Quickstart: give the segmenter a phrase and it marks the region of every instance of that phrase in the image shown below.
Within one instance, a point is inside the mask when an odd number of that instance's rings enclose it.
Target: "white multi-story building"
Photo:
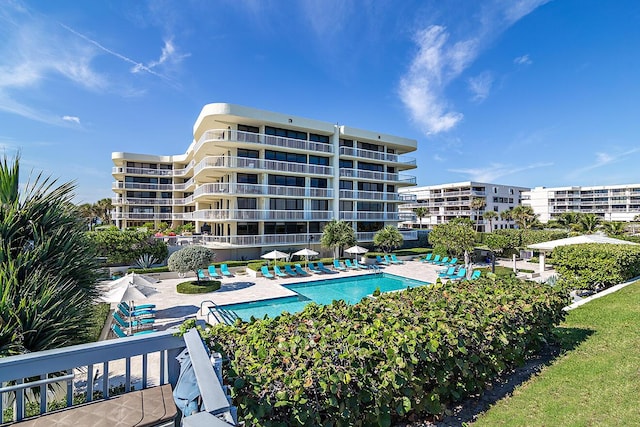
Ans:
[[[555,218],[560,214],[570,212],[593,213],[607,221],[632,221],[634,217],[640,213],[640,184],[630,184],[628,185],[591,186],[577,186],[546,188],[538,187],[523,193],[523,204],[531,206],[535,213],[539,215],[539,220],[544,223]]]
[[[204,106],[194,126],[193,141],[184,154],[167,156],[112,152],[114,184],[114,219],[118,227],[140,226],[151,221],[157,226],[162,221],[174,227],[188,223],[193,224],[203,243],[218,248],[235,249],[235,256],[255,256],[255,252],[241,251],[249,248],[306,246],[311,242],[317,248],[324,224],[333,219],[345,220],[353,224],[359,242],[371,242],[376,231],[389,224],[395,225],[402,219],[397,207],[405,202],[398,189],[415,184],[415,177],[400,173],[416,167],[416,160],[402,155],[416,150],[417,144],[415,140],[324,122],[230,104],[217,103]],[[415,232],[403,232],[405,239],[416,239]]]
[[[417,217],[410,221],[405,221],[400,224],[405,227],[416,228],[430,228],[435,225],[445,223],[455,218],[471,218],[477,225],[479,231],[489,231],[490,227],[489,221],[483,219],[484,212],[491,210],[498,214],[511,209],[520,204],[521,194],[529,188],[523,187],[466,181],[439,185],[404,188],[399,189],[401,195],[414,195],[416,200],[401,206],[400,212],[413,213],[417,207],[427,208],[429,213],[421,219]],[[491,221],[492,229],[513,228],[515,224],[511,221],[504,220],[499,217]],[[484,208],[477,210],[472,208],[472,201],[477,198],[484,200]]]

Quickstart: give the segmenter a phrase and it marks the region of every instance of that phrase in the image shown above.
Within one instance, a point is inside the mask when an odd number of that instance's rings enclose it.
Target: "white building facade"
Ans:
[[[479,231],[487,231],[514,227],[513,221],[504,220],[499,217],[490,221],[483,219],[483,214],[490,210],[498,214],[511,209],[520,204],[522,193],[530,188],[514,186],[468,181],[436,185],[404,188],[399,190],[402,195],[414,195],[416,200],[401,206],[400,211],[406,213],[415,212],[415,208],[422,207],[427,208],[429,213],[421,219],[417,217],[410,221],[405,221],[400,224],[404,227],[413,228],[431,228],[435,225],[446,223],[455,218],[470,218],[476,223]],[[484,199],[484,208],[477,210],[472,208],[472,201],[477,198]]]
[[[193,127],[194,140],[183,155],[159,155],[112,152],[114,184],[113,217],[118,227],[140,226],[151,221],[157,227],[162,221],[173,227],[189,223],[193,224],[203,243],[215,247],[236,249],[271,246],[306,246],[314,242],[318,245],[324,224],[334,219],[349,221],[356,231],[358,242],[371,242],[376,231],[390,224],[395,225],[404,218],[398,208],[410,194],[401,195],[398,190],[415,184],[415,177],[402,173],[416,167],[416,159],[403,156],[417,149],[417,141],[406,138],[231,104],[206,104]],[[403,232],[405,239],[416,239],[415,232]]]
[[[593,186],[577,186],[548,188],[544,187],[536,187],[527,192],[523,193],[523,204],[531,206],[535,213],[539,215],[539,220],[543,223],[558,217],[559,214],[570,212],[592,213],[607,221],[632,221],[634,217],[640,213],[640,184],[630,184],[628,185]]]

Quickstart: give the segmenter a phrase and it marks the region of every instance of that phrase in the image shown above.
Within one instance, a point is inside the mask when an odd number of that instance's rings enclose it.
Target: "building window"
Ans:
[[[358,182],[358,190],[361,191],[384,192],[384,184],[380,183],[364,182]]]
[[[265,152],[265,159],[270,160],[284,161],[292,163],[307,163],[307,158],[305,154],[291,153],[277,151],[267,150]]]
[[[311,210],[316,211],[328,211],[329,209],[329,201],[327,200],[311,200]]]
[[[281,222],[277,223],[273,222],[265,222],[264,225],[265,234],[269,235],[278,234],[302,234],[306,233],[306,228],[305,223],[287,223]]]
[[[327,184],[328,182],[326,178],[311,178],[310,181],[310,187],[313,188],[327,188]]]
[[[281,128],[277,128],[269,126],[265,126],[265,134],[270,135],[288,138],[303,140],[307,140],[307,133],[298,131]]]
[[[352,147],[354,146],[354,141],[349,139],[343,139],[341,138],[339,142],[340,147],[341,146]]]
[[[385,227],[383,226],[386,225],[382,222],[357,222],[357,231],[360,232],[376,232],[380,230]]]
[[[384,203],[374,202],[364,202],[361,201],[357,202],[357,208],[358,212],[368,211],[369,212],[384,212]]]
[[[493,190],[494,194],[497,194],[498,190],[497,187],[493,187]]]
[[[238,198],[237,201],[238,209],[253,210],[257,209],[257,199],[253,198]]]
[[[353,181],[350,181],[340,180],[339,187],[342,190],[353,190]]]
[[[254,133],[259,133],[259,129],[258,127],[240,124],[237,125],[237,130],[240,131]]]
[[[310,155],[309,158],[309,164],[311,164],[327,166],[329,165],[329,158],[320,156]]]
[[[238,173],[237,176],[237,182],[239,183],[252,184],[257,184],[258,182],[258,175],[256,174],[250,174]]]
[[[309,140],[315,142],[325,143],[329,143],[329,136],[324,135],[320,135],[311,133],[310,135],[309,133]]]
[[[353,161],[351,160],[340,160],[339,163],[339,167],[342,168],[353,168]]]
[[[359,148],[366,150],[375,151],[379,151],[384,152],[384,146],[380,146],[376,144],[367,143],[363,142],[359,142],[358,144]]]
[[[301,199],[270,199],[270,210],[304,210],[304,201]]]
[[[298,177],[278,175],[268,175],[268,185],[288,186],[301,187],[305,187],[305,177]]]
[[[384,170],[384,166],[380,164],[376,164],[365,162],[360,162],[359,160],[358,165],[358,169],[361,170],[366,170],[379,172],[383,172]]]
[[[239,149],[237,151],[237,155],[238,157],[259,159],[259,151],[255,150]]]
[[[352,212],[353,210],[353,202],[351,201],[340,201],[339,204],[339,210],[341,211]]]
[[[514,194],[514,191],[511,187],[509,190],[509,194],[512,195]]]
[[[238,223],[237,226],[237,234],[240,235],[258,235],[258,223]]]

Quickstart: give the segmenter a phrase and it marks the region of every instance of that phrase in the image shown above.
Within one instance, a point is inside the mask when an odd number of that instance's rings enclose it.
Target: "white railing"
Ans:
[[[373,200],[388,201],[397,201],[402,200],[397,193],[376,192],[372,191],[348,190],[340,190],[340,198],[343,199]]]
[[[196,165],[193,172],[196,174],[205,169],[215,168],[224,169],[258,169],[261,171],[271,171],[315,175],[331,176],[333,173],[333,168],[329,166],[325,166],[302,163],[250,158],[231,156],[210,156],[205,158]]]
[[[233,209],[227,210],[210,209],[208,210],[199,210],[195,212],[181,214],[181,219],[186,220],[204,221],[225,220],[249,220],[258,221],[281,220],[291,220],[289,221],[302,220],[306,221],[313,220],[329,220],[333,219],[333,211],[282,210]]]
[[[382,181],[410,183],[416,184],[416,177],[402,174],[379,172],[355,169],[347,168],[340,168],[340,177],[344,177]]]
[[[321,233],[313,233],[309,234],[305,233],[303,234],[289,234],[267,235],[256,235],[246,236],[242,235],[222,236],[197,236],[206,244],[214,246],[239,246],[244,247],[249,246],[302,245],[306,245],[310,247],[314,245],[318,246],[322,235]]]
[[[112,189],[119,189],[142,190],[152,190],[161,191],[165,190],[169,191],[173,190],[173,184],[161,184],[141,183],[125,182],[119,181],[112,183]]]
[[[340,220],[353,220],[376,221],[398,221],[399,215],[397,212],[362,212],[344,211],[340,211]]]
[[[342,146],[344,147],[340,147],[340,155],[356,157],[388,162],[403,164],[409,166],[416,166],[416,159],[411,157],[401,156],[394,154],[377,151],[367,150],[348,147]]]
[[[167,213],[145,212],[141,213],[121,212],[115,212],[111,214],[113,219],[120,219],[143,220],[170,220],[174,218],[175,214]]]
[[[174,172],[172,169],[143,168],[131,167],[112,167],[112,174],[142,175],[149,176],[173,176]]]
[[[146,388],[152,385],[176,384],[180,369],[176,356],[186,347],[182,338],[174,336],[173,332],[165,331],[139,336],[135,336],[13,356],[0,359],[0,414],[4,414],[5,402],[13,402],[13,421],[20,421],[24,418],[27,396],[33,388],[39,388],[40,413],[45,413],[50,395],[47,391],[48,384],[65,384],[57,389],[66,390],[63,394],[67,406],[71,406],[75,395],[80,394],[86,396],[87,401],[93,401],[93,391],[102,391],[103,398],[109,397],[110,387],[123,383],[125,390],[130,390],[133,385],[133,380],[140,379],[142,384],[136,388]],[[140,357],[142,361],[140,372],[132,370],[131,359]],[[124,360],[124,372],[113,372],[113,362]],[[149,355],[159,354],[159,365],[148,363]],[[114,378],[118,378],[119,383],[115,384]],[[82,382],[83,387],[77,387]]]
[[[205,131],[194,147],[194,152],[197,152],[205,144],[210,142],[225,141],[265,145],[284,148],[329,153],[333,152],[333,145],[329,144],[303,140],[256,133],[233,130],[210,130]]]
[[[283,186],[256,184],[232,183],[211,183],[201,185],[194,190],[193,197],[228,195],[248,195],[255,196],[268,195],[298,197],[312,197],[333,198],[333,189],[303,187]]]
[[[115,205],[170,205],[174,204],[173,199],[143,198],[131,198],[127,197],[125,198],[112,198],[112,204]]]

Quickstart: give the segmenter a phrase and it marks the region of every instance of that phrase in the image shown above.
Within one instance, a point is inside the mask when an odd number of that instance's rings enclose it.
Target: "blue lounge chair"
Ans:
[[[453,257],[455,258],[450,259],[446,265],[449,266],[453,266],[457,264],[458,258],[457,258]]]
[[[223,276],[229,277],[233,277],[233,275],[228,269],[228,268],[227,264],[221,264],[220,267],[220,271]]]
[[[430,262],[433,256],[433,253],[428,253],[430,254],[427,254],[425,258],[421,259],[421,262],[428,262],[426,263]]]
[[[448,279],[453,280],[462,280],[466,278],[466,274],[467,272],[466,268],[463,267],[458,270],[456,275],[452,276],[447,276]]]
[[[390,263],[388,261],[384,260],[378,255],[376,255],[376,262],[381,265],[389,265]]]
[[[273,269],[274,273],[277,277],[288,277],[288,275],[284,273],[280,270],[279,266],[275,265],[274,265]]]
[[[391,254],[391,262],[394,264],[404,264],[404,261],[398,260],[395,254]]]
[[[358,259],[354,259],[353,264],[356,267],[360,269],[368,269],[369,267],[365,265],[361,264],[356,260]]]
[[[261,268],[261,272],[263,276],[263,277],[272,279],[276,277],[268,271],[268,266],[262,266]]]
[[[455,276],[456,267],[452,266],[450,267],[449,267],[443,271],[440,271],[438,274],[439,277],[444,278],[449,278]]]
[[[336,259],[337,260],[333,260],[333,265],[336,270],[342,270],[342,271],[346,270],[346,267],[343,266],[340,261]]]
[[[127,329],[130,327],[135,327],[135,328],[139,327],[150,326],[154,325],[155,319],[151,318],[147,319],[133,320],[131,322],[125,321],[115,310],[113,314],[112,313],[113,318],[121,328]]]
[[[150,318],[155,317],[155,310],[150,309],[138,310],[129,310],[128,306],[121,303],[118,304],[117,308],[124,317],[145,318]]]
[[[214,265],[210,265],[208,268],[208,273],[210,277],[214,279],[218,279],[221,278],[221,277],[216,270],[216,268]]]
[[[296,273],[301,276],[306,276],[309,274],[303,270],[300,264],[296,264],[294,265],[295,271]]]
[[[358,267],[357,266],[352,264],[350,259],[345,259],[344,264],[345,262],[346,267],[350,269],[358,269]]]
[[[436,256],[432,259],[433,260],[427,261],[431,264],[437,264],[440,260],[440,255],[434,255]]]
[[[113,324],[111,328],[115,335],[119,338],[123,338],[128,336],[118,325],[114,324]],[[133,333],[134,336],[137,335],[147,334],[155,332],[157,332],[157,330],[153,329],[147,329],[149,330],[145,330]]]
[[[206,275],[205,274],[203,270],[199,269],[197,271],[198,280],[209,280],[210,277]]]
[[[450,257],[446,256],[445,257],[440,260],[441,261],[435,262],[434,263],[434,264],[439,265],[447,265]]]
[[[318,267],[317,268],[313,262],[309,262],[308,265],[309,270],[314,273],[319,274],[323,273]]]
[[[124,302],[119,303],[128,310],[142,310],[155,309],[157,305],[153,304],[138,304],[131,306],[126,302],[122,301]]]
[[[298,274],[294,271],[292,269],[291,265],[288,264],[284,266],[285,273],[286,273],[291,276],[297,276]]]
[[[470,280],[475,280],[481,277],[481,270],[474,270],[470,278]]]
[[[325,266],[324,265],[322,262],[318,261],[317,263],[317,267],[321,272],[326,273],[332,273],[332,271]]]

